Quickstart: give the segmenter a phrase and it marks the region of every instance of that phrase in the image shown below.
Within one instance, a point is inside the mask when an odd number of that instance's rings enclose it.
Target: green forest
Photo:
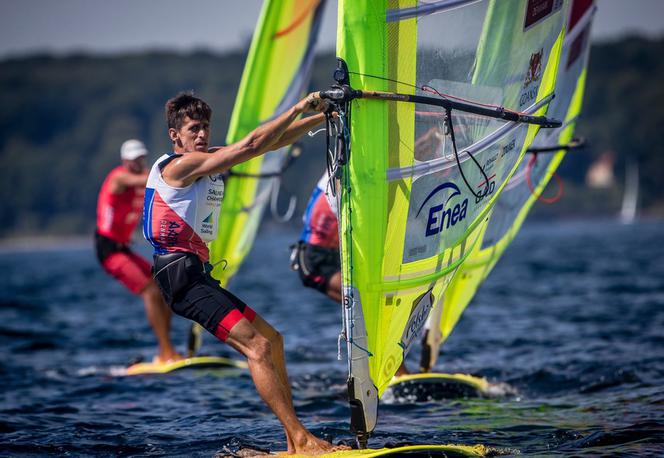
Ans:
[[[192,90],[213,106],[212,144],[223,144],[245,57],[242,53],[218,55],[206,52],[185,54],[148,52],[140,54],[110,56],[76,55],[61,57],[39,55],[0,61],[0,155],[3,164],[0,185],[1,237],[36,235],[76,235],[89,233],[94,229],[97,192],[105,175],[119,162],[119,146],[130,137],[145,141],[154,160],[169,148],[163,110],[165,101],[180,91]],[[632,158],[638,162],[640,171],[640,213],[646,216],[664,216],[664,129],[664,62],[664,40],[629,39],[595,45],[591,52],[585,104],[577,132],[589,142],[585,151],[569,153],[558,172],[566,181],[566,196],[558,204],[549,208],[537,206],[534,211],[535,218],[571,217],[582,218],[611,216],[619,210],[625,161]],[[282,195],[296,194],[300,213],[324,166],[324,140],[321,135],[304,143],[305,151],[284,176]],[[615,155],[616,187],[604,190],[587,190],[584,185],[586,171],[595,158],[607,151]],[[317,57],[311,90],[329,87],[335,62],[332,53]]]

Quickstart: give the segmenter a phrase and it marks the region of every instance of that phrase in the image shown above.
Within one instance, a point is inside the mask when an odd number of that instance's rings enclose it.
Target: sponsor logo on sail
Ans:
[[[478,186],[480,190],[475,198],[475,204],[479,204],[484,198],[493,194],[495,190],[495,174],[489,177],[488,186],[484,179]]]
[[[538,89],[539,85],[533,83],[537,83],[541,80],[542,72],[543,50],[541,48],[538,52],[531,54],[523,85],[523,91],[520,96],[519,103],[520,107],[523,107],[529,104],[536,99]]]
[[[542,66],[543,48],[540,51],[532,54],[530,58],[529,65],[524,83],[524,88],[528,87],[532,82],[540,81],[542,70]]]
[[[416,217],[418,217],[427,203],[435,196],[442,195],[446,192],[451,192],[445,200],[435,205],[429,207],[425,236],[430,237],[435,235],[454,226],[466,218],[468,203],[468,199],[460,200],[461,193],[458,187],[454,183],[448,182],[436,187],[426,198],[417,212]]]
[[[413,304],[408,322],[407,322],[399,344],[404,350],[404,354],[406,354],[410,348],[411,345],[419,334],[426,322],[433,303],[433,296],[430,289],[423,295],[416,299]]]
[[[509,152],[513,151],[516,145],[516,139],[512,139],[509,143],[502,147],[501,150],[500,156],[501,158],[505,156]]]
[[[528,0],[525,13],[524,26],[525,31],[529,28],[551,16],[562,8],[563,4],[563,0]]]

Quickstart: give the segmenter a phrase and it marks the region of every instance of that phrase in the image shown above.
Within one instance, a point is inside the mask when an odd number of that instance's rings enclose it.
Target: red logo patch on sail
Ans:
[[[524,25],[524,30],[543,20],[562,8],[563,2],[562,0],[528,0],[528,3],[526,7]]]
[[[581,31],[571,44],[569,53],[568,58],[566,64],[566,70],[570,68],[578,59],[583,53],[587,46],[587,41],[589,40],[590,30],[590,23]]]
[[[532,54],[530,58],[529,65],[524,82],[524,88],[531,84],[533,82],[537,81],[541,78],[542,70],[542,66],[543,48],[538,52]]]

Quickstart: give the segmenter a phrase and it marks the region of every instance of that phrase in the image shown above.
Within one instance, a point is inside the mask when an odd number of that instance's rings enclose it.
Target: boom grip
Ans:
[[[343,101],[346,97],[346,91],[340,88],[334,88],[329,90],[319,91],[317,94],[319,98],[324,99],[335,101]]]
[[[534,124],[539,125],[544,128],[556,128],[561,127],[562,123],[561,121],[541,116],[519,115],[519,121],[524,122],[530,124]]]

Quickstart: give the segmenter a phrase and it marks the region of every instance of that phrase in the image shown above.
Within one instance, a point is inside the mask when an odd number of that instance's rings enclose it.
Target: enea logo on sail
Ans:
[[[429,201],[436,197],[440,198],[446,191],[451,192],[444,201],[438,200],[433,200],[438,204],[429,207],[425,236],[430,237],[440,233],[447,229],[454,226],[467,217],[468,199],[460,200],[461,192],[457,185],[451,182],[447,182],[440,185],[430,192],[418,210],[416,217],[418,217]]]

